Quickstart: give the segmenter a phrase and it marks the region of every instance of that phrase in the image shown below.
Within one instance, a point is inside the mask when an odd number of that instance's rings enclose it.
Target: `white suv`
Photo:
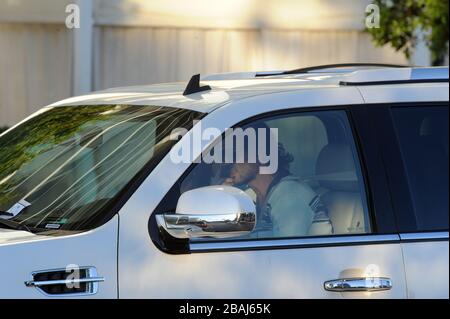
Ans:
[[[449,175],[449,99],[448,68],[420,68],[367,64],[349,64],[317,67],[284,72],[218,74],[204,77],[194,76],[190,82],[112,89],[66,100],[46,107],[0,135],[0,298],[445,298],[449,297],[448,191]],[[251,142],[270,148],[276,155],[258,152],[256,162],[249,161]],[[240,130],[244,135],[244,145],[222,142]],[[239,149],[245,154],[242,161],[236,160]],[[223,151],[232,155],[232,160],[224,160]]]

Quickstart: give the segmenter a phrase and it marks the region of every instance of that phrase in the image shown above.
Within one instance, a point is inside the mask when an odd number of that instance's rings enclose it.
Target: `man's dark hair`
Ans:
[[[290,175],[290,163],[293,162],[294,158],[292,154],[286,151],[284,147],[280,142],[278,145],[278,171],[277,173],[284,175],[282,176]]]
[[[282,143],[278,143],[278,169],[277,174],[280,174],[284,176],[290,174],[290,164],[294,159],[293,155],[286,151],[286,150]],[[266,123],[262,121],[257,121],[244,127],[243,129],[251,128],[254,129],[257,135],[256,142],[256,149],[259,150],[259,138],[258,134],[261,133],[259,129],[263,129],[266,135],[265,142],[266,142],[265,149],[267,151],[271,150],[270,145],[272,139],[270,127]],[[256,161],[260,162],[258,157]],[[259,155],[257,151],[257,158]],[[270,155],[269,153],[265,155]]]

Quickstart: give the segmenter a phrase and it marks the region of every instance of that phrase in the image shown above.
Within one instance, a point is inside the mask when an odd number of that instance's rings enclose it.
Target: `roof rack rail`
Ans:
[[[412,79],[410,80],[394,80],[384,81],[362,82],[351,82],[343,81],[338,83],[342,86],[355,86],[386,85],[403,84],[424,83],[442,83],[449,82],[449,79]]]
[[[340,86],[359,86],[382,85],[404,84],[423,83],[442,83],[449,82],[449,67],[422,67],[420,68],[414,68],[402,70],[361,70],[347,76],[347,79],[339,82]]]
[[[413,66],[394,64],[372,63],[342,63],[338,64],[332,64],[315,66],[296,69],[287,71],[275,72],[272,73],[268,72],[260,72],[255,75],[256,77],[276,75],[302,74],[308,73],[312,71],[316,71],[328,69],[344,68],[349,67],[368,67],[391,68],[405,68]]]

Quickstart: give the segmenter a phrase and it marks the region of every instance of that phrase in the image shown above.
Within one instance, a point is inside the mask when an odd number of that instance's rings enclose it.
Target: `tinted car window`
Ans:
[[[427,107],[392,108],[392,113],[404,164],[416,222],[418,230],[423,231],[444,230],[448,229],[449,209],[448,195],[449,191],[449,138],[448,107]]]

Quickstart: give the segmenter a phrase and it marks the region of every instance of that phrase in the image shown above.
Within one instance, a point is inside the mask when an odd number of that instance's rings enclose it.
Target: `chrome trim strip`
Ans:
[[[400,238],[401,240],[410,241],[420,241],[445,239],[449,239],[449,232],[424,232],[420,233],[404,233],[400,234]]]
[[[104,282],[106,278],[102,277],[90,277],[88,278],[75,279],[59,280],[35,281],[26,281],[25,284],[28,287],[38,287],[56,285],[65,285],[81,283],[91,283]]]
[[[237,241],[207,242],[196,242],[190,243],[190,252],[196,252],[218,251],[237,250],[268,249],[301,248],[328,246],[352,245],[373,244],[383,242],[399,242],[401,238],[397,235],[352,235],[348,236],[341,236],[314,238],[290,239],[249,240]]]

